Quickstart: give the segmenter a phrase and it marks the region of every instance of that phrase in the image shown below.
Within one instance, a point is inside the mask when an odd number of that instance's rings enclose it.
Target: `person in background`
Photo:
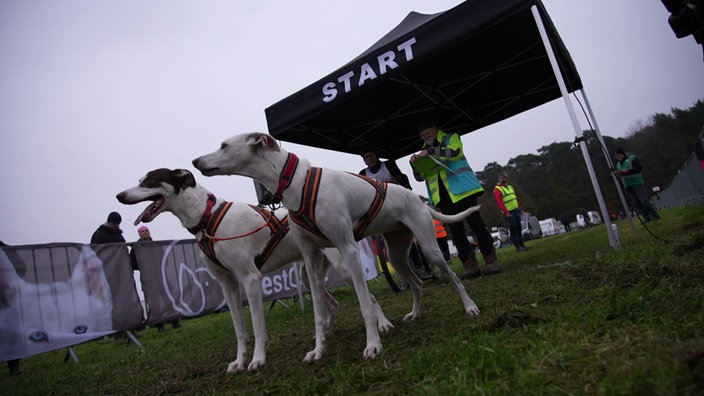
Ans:
[[[367,167],[361,170],[359,174],[381,182],[391,183],[400,185],[410,190],[411,188],[408,176],[401,172],[401,171],[393,160],[383,161],[379,160],[378,151],[374,148],[369,146],[362,148],[359,153],[362,157],[364,162]],[[380,260],[388,261],[384,248],[385,244],[381,235],[371,235],[369,240],[379,256]],[[411,247],[410,259],[417,264],[420,251],[415,242]]]
[[[122,234],[122,230],[120,229],[121,219],[121,215],[117,212],[110,212],[105,223],[100,225],[97,230],[93,234],[90,243],[93,244],[101,244],[126,242]]]
[[[523,241],[521,219],[522,211],[513,186],[507,183],[507,174],[501,171],[498,176],[498,182],[494,189],[494,196],[498,206],[507,220],[507,224],[509,229],[511,239],[517,251],[519,252],[528,250],[529,248],[525,246]]]
[[[93,244],[126,243],[126,241],[123,236],[123,232],[120,228],[121,220],[121,215],[117,212],[110,212],[105,223],[101,224],[92,235],[90,243]],[[110,336],[116,340],[120,340],[126,337],[125,332],[120,331]]]
[[[138,231],[138,239],[135,241],[137,242],[153,241],[150,235],[150,230],[145,226],[140,226],[137,231]],[[139,270],[137,261],[136,256],[135,249],[130,249],[130,259],[133,271],[137,271]]]
[[[563,213],[560,217],[560,221],[561,223],[565,228],[566,232],[570,232],[571,231],[570,220],[568,216],[564,214]]]
[[[582,208],[579,213],[580,216],[582,217],[584,224],[585,227],[589,227],[592,226],[590,218],[586,209]]]
[[[367,167],[361,170],[358,174],[366,176],[378,181],[398,184],[410,190],[411,188],[408,176],[401,172],[395,162],[391,160],[385,161],[380,161],[377,150],[370,147],[368,147],[361,150],[360,153]]]
[[[459,213],[478,204],[477,199],[484,193],[484,189],[469,165],[463,151],[463,146],[459,135],[442,131],[432,122],[425,122],[420,124],[417,130],[424,144],[420,152],[411,156],[410,161],[414,171],[414,177],[419,181],[425,180],[430,202],[442,212],[450,215]],[[460,279],[470,279],[482,275],[491,275],[501,272],[492,238],[479,212],[475,212],[465,219],[473,232],[479,244],[479,248],[484,258],[485,265],[483,271],[480,268],[472,247],[467,237],[463,222],[454,223],[449,225],[453,242],[458,251],[458,256],[462,262],[465,271],[461,274]],[[443,165],[423,174],[419,169],[420,162],[424,161],[424,157],[432,157]]]
[[[151,236],[150,231],[146,226],[142,225],[137,230],[139,236],[135,243],[154,241]],[[132,264],[133,270],[138,270],[138,264],[136,258],[135,250],[133,248],[130,253],[130,257]],[[155,323],[153,327],[156,327],[158,332],[164,332],[168,330],[165,326],[164,321],[159,323]],[[176,319],[168,322],[174,329],[182,327],[180,319]]]
[[[637,156],[631,153],[626,153],[622,147],[615,150],[615,157],[617,160],[615,175],[620,178],[627,195],[633,207],[643,215],[645,222],[660,219],[660,216],[650,203],[644,183],[644,179],[642,175],[643,168]]]
[[[449,248],[447,240],[447,232],[442,222],[438,220],[433,218],[434,226],[435,224],[436,240],[438,245],[442,252],[444,259],[449,265],[451,260],[451,255],[449,251]]]

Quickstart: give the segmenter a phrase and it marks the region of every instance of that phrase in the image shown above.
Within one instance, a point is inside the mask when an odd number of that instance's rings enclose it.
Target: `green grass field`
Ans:
[[[510,246],[497,251],[504,273],[463,282],[482,313],[477,318],[465,315],[460,301],[447,282],[427,280],[424,286],[422,318],[409,324],[400,320],[411,308],[411,292],[393,293],[381,278],[368,284],[396,329],[382,336],[384,351],[378,359],[368,361],[361,358],[365,342],[364,328],[354,292],[349,286],[332,291],[342,304],[334,327],[328,338],[326,356],[315,364],[302,363],[303,356],[314,346],[312,305],[307,301],[304,313],[289,300],[289,309],[277,304],[267,315],[267,363],[261,370],[230,375],[224,373],[235,352],[234,330],[228,313],[218,313],[184,321],[184,327],[161,334],[152,328],[141,332],[143,348],[106,338],[74,347],[80,362],[64,361],[64,350],[23,359],[21,376],[0,375],[0,395],[50,395],[265,394],[282,395],[343,394],[534,395],[696,395],[704,392],[704,206],[662,210],[662,220],[646,224],[650,232],[639,223],[635,234],[625,220],[618,223],[623,250],[611,251],[604,225],[527,242],[534,249],[517,254]],[[461,272],[458,261],[453,270]]]

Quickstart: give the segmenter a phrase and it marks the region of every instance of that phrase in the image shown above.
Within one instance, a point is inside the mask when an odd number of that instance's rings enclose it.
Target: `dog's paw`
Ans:
[[[363,358],[366,359],[373,359],[380,355],[382,351],[382,347],[381,343],[377,344],[372,343],[365,348],[363,354]]]
[[[480,313],[479,309],[476,307],[472,308],[474,309],[467,310],[467,314],[471,316],[478,316]]]
[[[380,333],[386,333],[390,331],[394,328],[393,324],[387,320],[385,321],[379,321],[377,326]]]
[[[470,306],[466,307],[466,313],[471,316],[477,316],[481,313],[480,312],[478,308],[475,304],[471,304]]]
[[[249,365],[247,369],[249,371],[255,371],[259,368],[263,366],[265,363],[265,361],[263,360],[253,360]]]
[[[308,352],[305,357],[303,361],[303,362],[307,363],[311,363],[315,361],[320,360],[322,357],[322,353],[316,350],[311,350],[313,351]]]
[[[419,318],[420,315],[416,313],[412,312],[410,312],[404,316],[403,321],[406,322],[413,321]]]
[[[227,369],[227,373],[236,373],[245,369],[244,363],[240,361],[234,361],[229,364]]]

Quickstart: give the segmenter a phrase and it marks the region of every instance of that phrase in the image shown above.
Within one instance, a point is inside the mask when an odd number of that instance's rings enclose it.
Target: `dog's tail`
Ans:
[[[461,221],[472,214],[480,210],[481,205],[477,205],[469,208],[457,214],[451,215],[446,215],[436,211],[428,206],[427,208],[433,218],[440,221],[444,223],[453,223]]]

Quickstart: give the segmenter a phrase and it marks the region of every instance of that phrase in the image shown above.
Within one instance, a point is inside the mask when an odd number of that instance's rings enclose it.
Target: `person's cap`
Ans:
[[[109,223],[116,224],[120,224],[122,220],[121,217],[121,215],[117,212],[112,212],[108,215],[107,222]]]
[[[615,150],[616,155],[617,154],[621,154],[625,155],[625,152],[623,148],[620,147]]]
[[[502,171],[502,173],[501,171],[498,175],[498,178],[505,177],[507,177],[507,174],[506,173]]]
[[[417,128],[416,132],[419,134],[423,131],[429,128],[436,127],[436,123],[432,120],[422,120],[417,124]]]
[[[144,226],[140,226],[137,231],[139,232],[137,233],[140,233],[144,231],[149,231],[148,227]]]

